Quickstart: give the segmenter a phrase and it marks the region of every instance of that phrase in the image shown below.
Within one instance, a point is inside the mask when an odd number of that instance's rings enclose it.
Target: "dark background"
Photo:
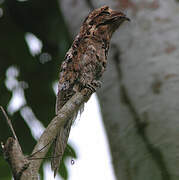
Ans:
[[[19,83],[16,87],[23,88],[26,101],[26,105],[30,107],[35,115],[43,124],[46,127],[55,114],[55,101],[56,97],[52,87],[53,83],[58,80],[59,68],[65,54],[71,43],[71,38],[69,34],[57,0],[29,0],[25,1],[9,0],[0,0],[1,15],[0,18],[0,105],[4,107],[6,111],[9,103],[12,97],[13,92],[6,87],[6,82],[7,78],[6,73],[8,68],[13,66],[17,68],[19,72],[17,79]],[[31,153],[36,141],[33,137],[29,128],[20,113],[22,107],[12,115],[8,114],[9,118],[11,119],[24,153],[28,155]],[[27,32],[32,33],[42,42],[43,46],[41,53],[34,56],[30,53],[29,48],[25,40],[25,36]],[[9,136],[12,136],[6,123],[5,118],[0,111],[0,141],[5,142]],[[4,159],[0,151],[0,179],[6,180],[11,178],[11,173],[7,163]],[[60,168],[61,175],[67,180],[68,175],[67,170],[63,162]],[[74,157],[76,156],[74,151],[69,150],[70,146],[64,155]],[[48,54],[49,60],[42,63],[44,56]],[[23,87],[24,82],[27,83],[28,87]],[[41,174],[43,178],[42,167],[41,169]]]

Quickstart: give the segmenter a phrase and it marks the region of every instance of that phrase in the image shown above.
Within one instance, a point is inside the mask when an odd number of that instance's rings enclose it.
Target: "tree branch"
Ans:
[[[20,146],[17,140],[11,137],[9,137],[5,145],[1,144],[1,145],[3,152],[4,157],[9,164],[11,168],[14,179],[16,180],[20,179],[22,174],[23,174],[24,170],[28,168],[29,164],[29,162],[25,156],[23,154]]]
[[[0,108],[2,112],[6,119],[7,123],[9,127],[12,132],[13,135],[16,140],[18,140],[12,125],[11,121],[8,117],[3,107],[1,105]]]
[[[71,118],[74,113],[78,111],[80,107],[83,103],[87,102],[91,95],[91,92],[87,89],[83,89],[80,94],[79,92],[74,95],[60,110],[58,115],[54,117],[50,123],[41,136],[33,150],[32,155],[28,157],[25,157],[22,152],[19,144],[17,140],[13,138],[9,138],[7,141],[5,146],[2,146],[5,158],[8,162],[10,165],[15,179],[26,180],[34,180],[38,179],[38,172],[43,159],[48,151],[50,147],[50,146],[57,134],[60,128],[61,127]],[[33,159],[32,161],[32,157],[33,155]],[[42,147],[47,146],[44,148]]]

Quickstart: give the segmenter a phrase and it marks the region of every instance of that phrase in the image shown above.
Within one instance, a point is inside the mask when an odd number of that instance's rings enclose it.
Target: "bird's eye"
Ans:
[[[102,11],[102,12],[98,14],[95,18],[97,18],[104,15],[109,15],[111,14],[107,11]]]
[[[101,15],[109,15],[111,14],[107,11],[104,11],[99,14]]]

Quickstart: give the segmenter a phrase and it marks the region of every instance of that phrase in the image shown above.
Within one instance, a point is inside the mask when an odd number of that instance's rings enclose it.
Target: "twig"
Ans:
[[[62,107],[57,116],[54,117],[50,123],[41,136],[36,145],[32,153],[33,157],[32,159],[30,158],[31,161],[29,169],[30,168],[34,169],[33,170],[33,174],[36,174],[38,171],[42,161],[45,157],[45,156],[48,151],[50,147],[50,146],[47,145],[47,142],[52,142],[57,134],[59,130],[68,120],[74,112],[78,111],[80,106],[84,103],[87,102],[92,93],[88,92],[90,91],[85,89],[80,93],[77,93]],[[46,148],[42,148],[45,146],[46,146]]]
[[[53,142],[50,142],[48,143],[43,147],[39,150],[35,152],[28,156],[29,161],[30,160],[37,159],[46,159],[44,158],[31,158],[34,156],[39,152],[43,150],[45,148],[50,144]]]
[[[15,139],[18,141],[18,139],[13,128],[11,121],[8,117],[7,114],[2,106],[0,106],[0,108],[3,113],[3,115],[4,115],[8,125],[9,125],[10,128]]]
[[[24,156],[20,146],[18,142],[17,137],[13,128],[11,122],[2,106],[0,106],[1,109],[13,134],[14,138],[10,137],[7,141],[5,145],[1,143],[2,148],[5,159],[7,160],[11,167],[13,174],[14,179],[27,180],[37,180],[38,178],[38,172],[43,159],[46,159],[45,156],[48,151],[50,147],[51,142],[53,141],[59,131],[59,130],[68,120],[72,115],[73,114],[78,111],[80,107],[83,103],[87,102],[92,93],[88,89],[84,89],[79,93],[77,93],[62,107],[57,116],[54,117],[39,139],[32,153],[29,157]],[[56,158],[54,157],[47,157],[47,159],[50,158]]]
[[[28,160],[37,160],[41,159],[39,160],[49,159],[56,158],[62,156],[62,154],[60,154],[56,156],[51,156],[40,158],[41,157],[37,158],[28,158]]]

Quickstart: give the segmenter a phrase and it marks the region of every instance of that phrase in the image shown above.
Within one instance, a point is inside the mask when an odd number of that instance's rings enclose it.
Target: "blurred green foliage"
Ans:
[[[26,105],[30,107],[37,118],[46,127],[55,114],[55,94],[52,87],[53,83],[58,80],[59,68],[65,54],[71,43],[71,39],[59,6],[57,0],[28,0],[24,1],[10,0],[0,0],[0,103],[7,111],[8,104],[12,97],[12,92],[6,86],[6,73],[8,68],[12,66],[16,67],[19,70],[18,81],[27,83],[28,87],[24,88],[24,93],[26,101]],[[32,135],[28,126],[21,115],[21,108],[12,115],[8,114],[13,123],[16,132],[23,150],[24,154],[30,154],[36,142]],[[42,51],[35,56],[30,53],[28,45],[25,40],[25,36],[27,32],[34,34],[43,44]],[[0,113],[0,141],[5,142],[11,134],[6,123],[2,113]],[[3,158],[1,151],[0,158],[0,179],[7,180],[5,179],[10,179],[11,174],[7,164]],[[68,177],[67,170],[63,162],[60,168],[60,173],[66,180]],[[74,150],[69,146],[66,152],[65,157],[69,156],[76,157]],[[50,59],[43,62],[42,60],[44,53],[49,55]],[[43,174],[42,168],[40,171],[41,175]]]

